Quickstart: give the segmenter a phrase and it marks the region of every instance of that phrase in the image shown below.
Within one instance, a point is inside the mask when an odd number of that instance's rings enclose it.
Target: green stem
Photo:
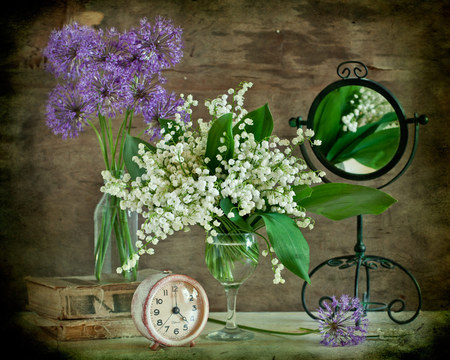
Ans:
[[[87,119],[88,124],[91,126],[95,133],[97,137],[100,147],[103,157],[105,164],[106,169],[109,170],[110,170],[109,161],[108,163],[108,158],[105,145],[102,139],[98,130],[92,122],[91,120]]]
[[[127,110],[126,118],[122,124],[124,126],[121,130],[118,135],[118,139],[121,133],[121,138],[119,156],[119,164],[120,168],[123,168],[124,164],[122,163],[123,159],[123,153],[126,136],[128,134],[130,134],[133,118],[134,113],[133,110]],[[128,120],[129,117],[129,122]]]
[[[97,242],[95,254],[96,264],[96,276],[99,281],[101,278],[101,274],[104,264],[105,258],[110,242],[112,230],[115,225],[115,220],[117,209],[118,208],[110,206],[113,199],[109,197],[106,205],[102,212],[102,224],[100,233],[98,237]]]
[[[125,133],[124,129],[128,121],[129,114],[131,113],[127,109],[124,121],[122,121],[119,131],[117,135],[116,140],[113,151],[115,157],[117,152],[117,148],[119,144],[119,139],[121,139],[120,141],[119,160],[118,158],[119,164],[118,166],[120,170],[121,169],[122,163],[122,155],[126,132]]]
[[[109,164],[108,167],[109,170],[115,170],[114,163],[113,159],[111,159],[111,164],[110,164],[107,147],[109,136],[107,136],[107,131],[106,120],[104,116],[99,113],[98,117],[99,121],[102,138],[102,142],[103,144],[105,161]]]
[[[300,328],[300,330],[306,331],[302,333],[297,333],[278,331],[264,329],[253,327],[238,324],[238,327],[242,329],[259,332],[270,334],[283,335],[290,335],[299,336],[308,335],[314,333],[318,333],[321,332],[317,329]],[[209,317],[208,316],[208,321],[219,324],[226,325],[226,323],[227,322]]]

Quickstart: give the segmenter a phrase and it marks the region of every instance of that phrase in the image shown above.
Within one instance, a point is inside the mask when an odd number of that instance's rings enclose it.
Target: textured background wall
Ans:
[[[295,133],[288,125],[289,117],[301,115],[306,117],[311,103],[320,90],[337,79],[335,69],[340,62],[351,59],[363,61],[369,68],[369,77],[383,84],[395,94],[410,118],[415,111],[429,115],[430,123],[421,129],[418,152],[411,167],[402,178],[385,190],[399,201],[383,215],[364,217],[364,234],[368,253],[388,257],[402,264],[416,276],[423,290],[425,309],[449,309],[449,280],[448,147],[450,102],[449,95],[449,58],[448,1],[345,1],[281,0],[276,1],[140,0],[66,0],[68,1],[11,2],[12,10],[2,15],[2,64],[1,111],[1,245],[2,295],[11,300],[17,300],[13,309],[23,309],[27,301],[23,277],[86,275],[93,272],[93,210],[100,196],[102,159],[92,130],[75,139],[64,141],[52,134],[45,124],[45,101],[56,80],[43,70],[42,50],[46,45],[50,31],[74,20],[87,25],[125,29],[137,26],[140,18],[161,15],[169,18],[184,29],[185,54],[182,62],[168,74],[168,89],[193,95],[202,102],[224,92],[244,79],[256,84],[247,95],[246,107],[250,110],[268,102],[275,119],[275,134],[289,138]],[[204,286],[210,296],[212,310],[223,310],[225,306],[223,290],[208,273],[203,261],[204,237],[200,228],[159,243],[156,256],[143,258],[142,267],[167,268],[196,277]],[[301,281],[285,272],[287,283],[281,287],[272,283],[272,273],[265,261],[240,291],[238,306],[241,311],[289,311],[302,310],[300,299]],[[318,216],[316,228],[306,233],[311,249],[312,267],[330,257],[351,253],[355,242],[356,218],[334,223]],[[414,291],[406,281],[387,271],[374,274],[372,301],[388,301],[399,296],[414,306]],[[326,289],[328,294],[351,291],[349,285],[333,288],[335,275],[325,272],[314,279],[313,290]],[[338,278],[344,283],[351,272],[340,272]],[[196,117],[207,117],[201,105]]]

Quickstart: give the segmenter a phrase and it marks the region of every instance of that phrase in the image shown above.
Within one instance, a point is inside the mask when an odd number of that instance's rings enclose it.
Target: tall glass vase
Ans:
[[[239,328],[236,323],[236,303],[238,291],[240,287],[253,273],[258,263],[259,255],[259,247],[253,233],[239,233],[225,234],[221,233],[216,236],[212,236],[213,240],[212,244],[206,243],[205,260],[206,264],[210,272],[213,276],[224,288],[227,299],[227,315],[226,326],[222,329],[208,334],[208,339],[223,341],[228,341],[249,340],[255,337],[253,333]]]
[[[138,214],[129,210],[122,210],[120,207],[120,199],[112,195],[104,193],[95,209],[94,218],[94,224],[95,242],[94,246],[95,264],[95,275],[98,281],[108,281],[112,275],[117,274],[117,268],[122,267],[136,252],[135,244],[137,239],[138,221]],[[138,262],[134,266],[122,272],[124,280],[129,281],[134,281],[137,277]]]

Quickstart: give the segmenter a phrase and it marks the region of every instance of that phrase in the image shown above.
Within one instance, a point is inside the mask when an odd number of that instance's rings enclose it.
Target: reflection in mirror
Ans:
[[[394,156],[399,146],[400,138],[400,128],[396,112],[387,99],[377,92],[367,87],[353,85],[340,87],[328,93],[319,103],[314,115],[313,125],[315,133],[315,138],[322,141],[321,146],[315,147],[315,151],[320,153],[330,164],[348,173],[357,174],[367,174],[372,173],[384,167]]]

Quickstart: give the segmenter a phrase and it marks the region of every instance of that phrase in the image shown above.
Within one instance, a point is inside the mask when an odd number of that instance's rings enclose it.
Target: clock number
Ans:
[[[195,317],[193,314],[190,318],[191,323],[192,322],[195,321]]]
[[[177,292],[178,290],[178,286],[176,285],[172,285],[172,292]]]
[[[192,301],[194,301],[194,298],[192,294],[191,294],[189,298],[190,303]]]
[[[185,331],[189,330],[188,329],[188,325],[186,324],[184,324],[183,329]]]
[[[166,296],[168,296],[168,290],[166,289],[163,290],[163,295]]]
[[[154,315],[159,315],[160,314],[160,310],[159,309],[155,309],[154,311]]]
[[[192,311],[197,311],[197,305],[193,305],[192,307]]]
[[[155,302],[156,300],[156,304],[162,304],[163,302],[163,300],[161,299],[156,298]]]
[[[160,326],[164,325],[163,324],[162,319],[158,319],[157,321],[157,325]]]
[[[177,328],[174,329],[174,334],[177,335],[179,334],[179,329]]]
[[[167,332],[169,330],[170,326],[165,326],[166,331],[164,332]]]

